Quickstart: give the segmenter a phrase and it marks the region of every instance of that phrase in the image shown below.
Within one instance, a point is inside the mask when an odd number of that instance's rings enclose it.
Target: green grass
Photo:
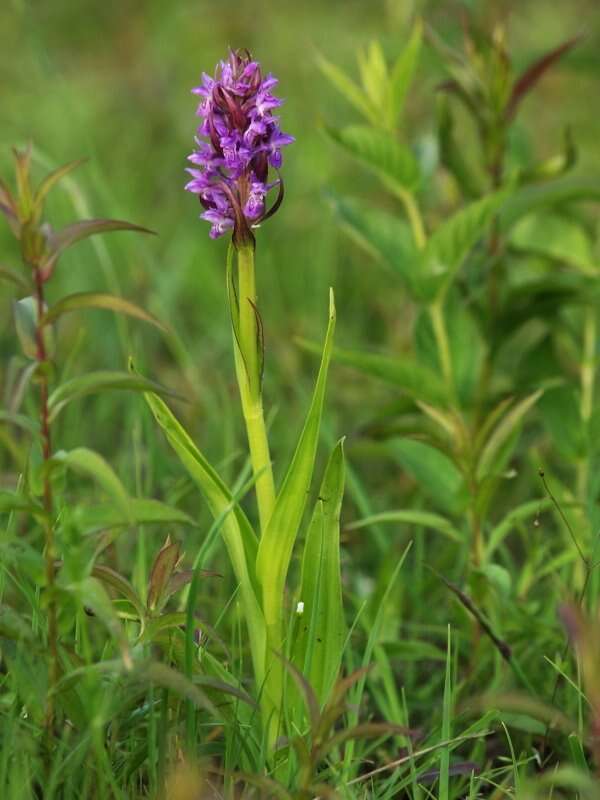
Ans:
[[[597,796],[600,753],[593,734],[600,718],[600,642],[595,628],[600,590],[597,374],[598,350],[598,120],[593,104],[599,72],[600,15],[584,0],[550,9],[540,0],[513,6],[507,41],[517,71],[585,25],[586,37],[531,91],[503,143],[503,178],[490,181],[473,116],[452,95],[446,97],[458,151],[441,150],[443,83],[453,59],[427,33],[404,105],[402,85],[390,99],[347,102],[335,67],[360,82],[357,55],[377,39],[388,65],[407,47],[416,14],[442,40],[464,54],[458,9],[469,7],[488,31],[504,10],[491,2],[247,3],[106,4],[7,0],[0,11],[2,95],[0,177],[13,182],[11,146],[32,142],[34,179],[77,157],[90,159],[50,194],[45,215],[56,228],[85,216],[126,219],[159,233],[155,238],[124,232],[89,239],[65,253],[46,292],[50,307],[78,292],[112,293],[146,310],[88,308],[61,316],[56,327],[54,399],[52,488],[54,495],[57,572],[53,601],[47,590],[42,455],[37,439],[38,385],[22,383],[29,363],[13,326],[12,302],[27,292],[0,279],[0,797],[7,800],[109,798],[252,797],[442,800]],[[247,46],[280,81],[283,127],[298,138],[285,154],[286,202],[257,233],[257,293],[265,334],[264,408],[278,495],[275,522],[260,529],[255,487],[236,382],[226,278],[226,243],[210,241],[183,174],[195,127],[193,85],[231,46]],[[313,394],[327,322],[329,287],[335,290],[336,332],[320,431],[321,379],[298,456],[292,461]],[[0,218],[0,265],[21,269],[19,245]],[[579,156],[565,176],[541,174],[561,168],[562,130],[571,125]],[[53,602],[58,611],[57,684],[53,689],[51,620]],[[154,393],[147,404],[140,392],[159,392],[183,427],[177,427]],[[138,317],[146,312],[166,325],[167,332]],[[20,304],[22,331],[33,316]]]

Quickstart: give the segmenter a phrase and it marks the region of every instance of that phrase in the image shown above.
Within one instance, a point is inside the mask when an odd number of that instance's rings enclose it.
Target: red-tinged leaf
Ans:
[[[59,301],[48,310],[41,321],[42,325],[47,325],[66,313],[79,310],[92,308],[109,310],[131,316],[153,325],[166,332],[167,328],[155,317],[130,301],[115,295],[93,292],[83,292],[70,295]]]
[[[158,554],[154,562],[151,572],[148,588],[148,598],[147,602],[149,610],[154,610],[164,602],[166,590],[169,582],[181,557],[179,546],[177,543],[171,543],[168,537],[165,544]]]
[[[30,142],[24,150],[20,151],[13,147],[16,175],[18,198],[18,207],[24,219],[28,219],[31,210],[32,198],[30,175],[32,149]]]
[[[203,691],[182,674],[164,664],[156,662],[150,662],[139,669],[132,677],[145,678],[150,684],[155,684],[171,691],[186,699],[190,700],[196,707],[205,709],[220,721],[221,717],[217,708]]]
[[[32,289],[29,282],[24,275],[11,267],[6,265],[0,264],[0,280],[4,280],[12,282],[28,293]]]
[[[15,208],[15,202],[11,192],[8,186],[4,180],[0,177],[0,202],[6,205],[10,208],[14,210]]]
[[[390,723],[383,722],[381,723],[363,723],[341,731],[328,739],[318,748],[315,760],[320,761],[333,749],[351,740],[382,737],[393,735],[400,735],[410,737],[415,737],[415,731],[408,728]]]
[[[64,177],[87,160],[86,158],[81,158],[68,163],[52,171],[42,180],[37,189],[34,196],[34,206],[39,207],[53,187]]]
[[[303,674],[299,671],[295,665],[279,653],[274,653],[282,662],[285,668],[289,673],[304,696],[306,707],[309,713],[311,729],[315,736],[319,726],[320,718],[320,709],[318,699],[315,692]]]
[[[99,219],[80,221],[67,226],[61,230],[53,233],[49,239],[49,251],[42,266],[45,273],[50,275],[60,254],[69,247],[76,243],[93,235],[117,231],[132,231],[149,234],[155,234],[151,230],[135,224],[119,220]]]
[[[518,107],[524,98],[533,88],[541,78],[561,57],[572,49],[579,41],[582,36],[576,36],[566,41],[540,58],[527,68],[514,85],[505,113],[506,120],[510,120],[514,118]]]
[[[163,597],[166,599],[190,583],[194,575],[194,570],[183,570],[173,574],[169,580]],[[198,574],[203,577],[223,577],[220,573],[210,570],[199,569]]]
[[[20,238],[20,224],[17,215],[13,209],[7,204],[0,200],[0,211],[7,219],[9,225],[14,235],[18,238]]]
[[[294,796],[279,783],[275,780],[266,776],[257,775],[243,772],[239,772],[234,774],[233,778],[236,783],[243,783],[261,790],[262,796],[272,798],[278,800],[294,800]]]

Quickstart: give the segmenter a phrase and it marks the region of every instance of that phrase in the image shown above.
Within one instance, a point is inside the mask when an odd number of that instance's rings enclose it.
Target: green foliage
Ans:
[[[299,631],[295,645],[295,662],[301,666],[302,673],[314,691],[321,706],[326,702],[340,671],[347,632],[342,601],[339,530],[341,508],[344,489],[344,463],[343,440],[333,450],[326,468],[310,523],[308,527],[304,546],[298,597],[302,605],[302,615],[298,622]]]
[[[269,25],[258,24],[257,8],[206,11],[185,0],[175,14],[151,0],[139,15],[98,5],[83,12],[56,0],[52,14],[32,16],[25,3],[9,3],[2,16],[3,146],[0,173],[9,177],[9,141],[35,138],[12,153],[12,177],[0,179],[0,797],[15,800],[230,797],[448,799],[597,797],[599,577],[597,136],[592,97],[599,67],[593,50],[596,22],[579,0],[550,14],[541,0],[513,8],[508,30],[484,28],[488,4],[467,3],[462,26],[438,4],[424,2],[417,20],[407,4],[278,4],[269,10]],[[184,120],[189,76],[210,68],[231,42],[248,47],[280,77],[285,127],[297,137],[282,170],[287,196],[276,223],[256,232],[257,252],[230,250],[227,257],[194,221],[194,205],[172,180],[195,128]],[[323,347],[322,301],[330,284],[337,294],[336,347],[333,306]],[[93,152],[93,159],[57,166],[53,156]],[[578,30],[584,17],[588,39],[555,41]],[[131,212],[144,226],[122,221]]]

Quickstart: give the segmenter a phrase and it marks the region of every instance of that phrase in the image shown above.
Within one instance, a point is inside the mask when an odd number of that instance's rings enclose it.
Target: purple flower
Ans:
[[[219,62],[214,79],[203,72],[201,85],[191,91],[202,97],[196,113],[202,119],[195,142],[197,146],[188,159],[194,166],[187,169],[192,178],[184,188],[197,195],[204,210],[200,217],[211,223],[210,237],[216,238],[233,229],[235,244],[254,242],[251,229],[276,211],[283,199],[283,184],[280,176],[275,180],[268,182],[269,166],[278,171],[282,163],[281,148],[295,141],[293,137],[280,131],[279,118],[271,113],[283,103],[270,91],[278,82],[272,75],[262,76],[260,66],[246,50],[231,51],[228,60]],[[276,186],[279,192],[274,204],[267,210],[267,194]]]

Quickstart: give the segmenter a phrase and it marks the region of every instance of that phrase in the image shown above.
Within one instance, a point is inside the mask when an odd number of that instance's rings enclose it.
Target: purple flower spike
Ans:
[[[196,114],[202,118],[196,139],[197,147],[188,159],[195,167],[186,169],[192,177],[185,188],[198,196],[204,210],[200,217],[211,223],[210,237],[217,238],[232,229],[235,245],[254,243],[251,229],[276,211],[282,201],[283,187],[281,177],[268,183],[269,166],[278,171],[282,163],[281,148],[293,142],[295,138],[280,131],[278,118],[271,113],[283,103],[271,91],[278,81],[270,74],[263,78],[259,63],[253,60],[247,50],[231,51],[228,60],[219,62],[214,79],[204,73],[201,85],[191,91],[202,98]],[[272,207],[267,210],[267,194],[276,186],[280,192]]]

